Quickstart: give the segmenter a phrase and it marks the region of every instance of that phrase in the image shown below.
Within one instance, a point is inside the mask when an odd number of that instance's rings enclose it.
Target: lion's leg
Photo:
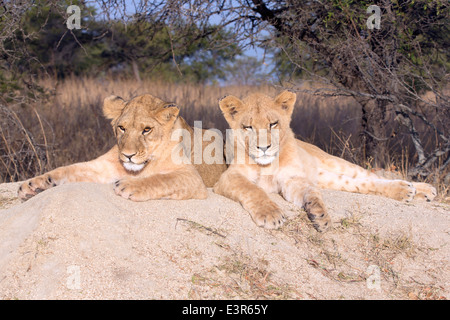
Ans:
[[[377,194],[403,201],[410,201],[412,198],[421,200],[432,201],[437,195],[436,189],[432,185],[425,183],[419,183],[413,182],[412,187],[416,189],[416,193],[411,198],[411,183],[403,180],[391,180],[383,178],[357,165],[351,163],[345,160],[327,154],[327,159],[320,161],[319,182],[323,188],[328,188],[353,192],[371,194]]]
[[[272,201],[263,189],[259,187],[240,174],[231,170],[224,172],[217,183],[214,187],[214,192],[229,198],[235,201],[240,202],[244,209],[249,212],[254,221],[258,226],[270,229],[275,229],[280,227],[285,220],[284,214],[277,204]]]
[[[18,197],[23,200],[26,200],[32,197],[38,193],[61,184],[71,182],[89,182],[110,183],[120,178],[120,174],[114,164],[108,153],[94,160],[88,162],[78,163],[71,165],[58,168],[44,174],[25,181],[19,188],[18,193]]]
[[[179,200],[190,199],[205,199],[207,196],[207,190],[199,174],[193,169],[191,170],[181,170],[163,174],[155,174],[148,177],[127,177],[121,180],[116,181],[114,190],[116,194],[133,201],[145,201],[153,199],[175,199]]]
[[[318,176],[318,187],[325,189],[329,189],[352,192],[366,194],[372,194],[385,196],[396,200],[409,202],[413,199],[416,192],[415,186],[411,183],[403,180],[391,180],[380,178],[375,178],[371,177],[367,178],[353,178],[342,174],[338,174],[319,169]]]
[[[291,202],[300,207],[304,207],[305,210],[314,227],[319,231],[324,231],[329,227],[330,219],[328,214],[320,192],[314,185],[302,178],[292,178],[282,184],[282,194],[287,201]]]

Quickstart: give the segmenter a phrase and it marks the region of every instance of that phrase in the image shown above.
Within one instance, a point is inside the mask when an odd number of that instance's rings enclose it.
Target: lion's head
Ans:
[[[226,119],[236,138],[238,144],[244,147],[246,153],[258,164],[263,165],[267,165],[273,162],[279,154],[280,150],[280,146],[287,133],[290,132],[290,122],[292,113],[296,99],[296,94],[289,91],[283,91],[274,99],[263,94],[253,94],[242,100],[234,96],[226,96],[219,101],[219,105]]]
[[[103,109],[105,117],[111,120],[119,151],[119,160],[127,171],[134,173],[140,172],[152,159],[156,157],[161,150],[160,149],[165,147],[165,142],[170,141],[170,134],[179,112],[179,108],[172,103],[168,103],[161,100],[148,94],[145,94],[134,98],[129,101],[125,101],[121,98],[117,96],[111,96],[105,99]]]

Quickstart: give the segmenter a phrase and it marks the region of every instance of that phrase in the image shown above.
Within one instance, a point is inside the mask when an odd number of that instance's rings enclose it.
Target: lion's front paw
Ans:
[[[267,202],[263,204],[260,204],[256,210],[252,213],[252,217],[254,221],[258,226],[263,227],[269,229],[277,229],[282,226],[286,218],[283,212],[275,203],[271,202]]]
[[[425,183],[413,183],[413,187],[414,186],[416,190],[416,194],[414,198],[416,200],[425,200],[429,202],[433,200],[437,195],[437,190],[432,185]]]
[[[18,192],[18,197],[23,200],[26,200],[34,196],[39,193],[52,187],[57,186],[50,175],[46,174],[29,180],[25,182],[19,187]]]
[[[150,199],[147,191],[142,185],[139,181],[134,181],[137,179],[123,179],[115,182],[114,190],[116,194],[126,199],[129,199],[133,201],[146,201]]]
[[[313,195],[304,197],[306,201],[304,207],[308,217],[312,223],[315,229],[320,232],[325,232],[330,226],[331,219],[323,202],[321,198]]]

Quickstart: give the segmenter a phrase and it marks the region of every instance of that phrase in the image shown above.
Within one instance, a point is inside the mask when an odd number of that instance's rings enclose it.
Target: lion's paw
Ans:
[[[146,201],[150,199],[147,190],[143,187],[141,183],[135,179],[131,178],[127,178],[120,180],[116,181],[114,185],[114,190],[116,194],[126,199],[134,201]]]
[[[25,182],[19,187],[18,192],[18,197],[22,200],[27,200],[32,197],[39,193],[52,187],[57,186],[50,175],[46,174],[46,175],[39,176],[31,179]]]
[[[277,229],[282,226],[285,221],[285,216],[283,212],[275,203],[271,202],[266,202],[260,206],[252,213],[252,217],[254,221],[259,227],[263,227],[267,229]]]
[[[431,201],[437,196],[437,192],[436,188],[429,184],[425,183],[413,183],[413,187],[414,186],[416,190],[416,194],[414,198],[416,200],[421,200],[430,202]]]

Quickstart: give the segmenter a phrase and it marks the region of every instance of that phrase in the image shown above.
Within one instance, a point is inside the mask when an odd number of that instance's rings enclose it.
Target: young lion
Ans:
[[[262,94],[253,94],[242,101],[234,96],[226,96],[219,101],[219,105],[233,132],[233,141],[226,141],[234,146],[231,153],[233,161],[214,187],[215,192],[239,202],[251,215],[257,225],[267,228],[278,228],[283,224],[285,217],[282,211],[266,194],[271,192],[280,193],[288,201],[305,208],[308,216],[317,230],[324,231],[329,225],[330,219],[318,188],[323,188],[386,196],[397,200],[408,201],[412,200],[416,193],[430,201],[436,196],[436,189],[426,183],[412,183],[401,180],[390,180],[384,179],[358,166],[328,154],[313,145],[295,139],[294,134],[290,128],[290,121],[296,99],[296,94],[285,90],[274,99]],[[239,160],[239,154],[244,155]]]
[[[167,103],[146,93],[127,102],[116,96],[107,97],[104,101],[103,111],[106,118],[111,119],[114,132],[118,143],[107,153],[94,160],[58,168],[40,176],[31,179],[22,184],[18,191],[18,195],[21,199],[25,200],[46,189],[68,182],[82,182],[115,183],[114,188],[116,194],[134,201],[145,201],[151,199],[188,199],[192,198],[203,199],[207,197],[207,191],[201,177],[189,160],[179,164],[172,161],[172,152],[179,142],[171,140],[172,132],[177,129],[182,129],[192,134],[192,130],[182,118],[178,116],[179,108],[173,104]],[[216,182],[220,174],[226,169],[225,164],[201,170],[205,176],[205,181]]]

